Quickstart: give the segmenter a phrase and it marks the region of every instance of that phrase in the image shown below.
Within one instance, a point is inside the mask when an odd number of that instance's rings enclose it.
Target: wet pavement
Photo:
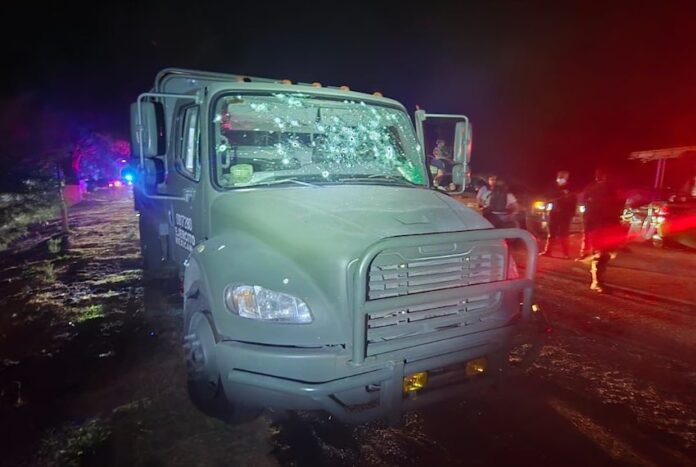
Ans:
[[[589,292],[586,264],[552,258],[541,258],[536,299],[549,318],[554,330],[538,361],[528,371],[480,393],[405,415],[401,426],[391,428],[378,422],[347,427],[325,415],[296,413],[279,420],[267,414],[248,424],[228,425],[197,410],[187,397],[181,351],[181,304],[176,284],[141,281],[137,218],[128,195],[101,192],[71,211],[71,244],[57,245],[57,224],[45,225],[42,236],[27,239],[16,250],[0,254],[0,437],[3,454],[0,465],[211,465],[496,465],[541,463],[551,465],[696,465],[696,323],[696,253],[632,245],[609,266],[610,295]]]

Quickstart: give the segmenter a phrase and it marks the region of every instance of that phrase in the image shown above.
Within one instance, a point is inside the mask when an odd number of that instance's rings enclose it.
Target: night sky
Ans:
[[[403,103],[412,112],[417,104],[431,112],[468,114],[474,125],[474,169],[537,181],[551,180],[556,169],[570,168],[579,180],[586,180],[597,163],[624,161],[630,151],[696,144],[696,7],[674,2],[489,2],[420,2],[420,8],[402,2],[321,2],[316,6],[302,2],[175,2],[114,2],[103,0],[87,8],[67,7],[63,1],[40,7],[36,2],[4,1],[2,34],[3,84],[0,90],[0,156],[4,162],[26,149],[11,143],[20,133],[34,140],[51,138],[51,127],[86,121],[97,130],[127,138],[129,103],[151,87],[156,72],[167,65],[336,85],[346,84],[356,91],[378,91]],[[59,117],[41,119],[41,112],[51,112]]]

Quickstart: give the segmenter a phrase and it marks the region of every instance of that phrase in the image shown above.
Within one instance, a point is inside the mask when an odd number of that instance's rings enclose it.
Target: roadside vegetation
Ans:
[[[0,194],[0,251],[5,250],[16,241],[23,238],[32,233],[32,229],[56,218],[60,212],[55,195],[43,193],[26,195],[22,194]]]
[[[48,178],[42,179],[24,179],[7,187],[12,191],[0,192],[0,251],[5,250],[18,240],[36,232],[49,221],[58,217],[59,213],[59,206],[58,187],[55,181]]]

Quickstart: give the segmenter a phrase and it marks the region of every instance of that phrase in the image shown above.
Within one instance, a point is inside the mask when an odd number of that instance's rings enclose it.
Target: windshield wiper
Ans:
[[[300,180],[298,177],[289,177],[283,178],[271,179],[267,181],[262,181],[253,185],[253,186],[272,185],[284,184],[289,183],[316,188],[320,188],[321,185]]]
[[[357,174],[348,176],[342,175],[338,180],[339,182],[350,181],[358,181],[356,182],[364,181],[387,182],[401,184],[407,186],[421,186],[400,176],[380,174]]]

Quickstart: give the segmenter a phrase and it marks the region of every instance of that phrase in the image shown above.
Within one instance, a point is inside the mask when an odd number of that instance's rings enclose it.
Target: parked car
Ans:
[[[689,248],[696,249],[696,197],[681,195],[672,195],[667,200],[653,201],[645,205],[634,207],[626,206],[621,222],[629,228],[629,235],[635,239],[649,241],[657,247],[682,245]]]

